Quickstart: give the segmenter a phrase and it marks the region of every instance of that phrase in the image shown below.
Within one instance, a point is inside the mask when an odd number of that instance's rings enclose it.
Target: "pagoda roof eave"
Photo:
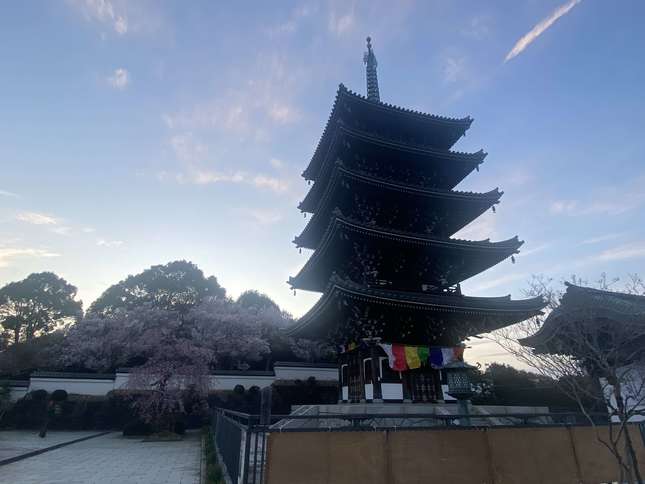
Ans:
[[[492,242],[488,239],[482,240],[473,240],[450,238],[442,238],[395,230],[385,228],[366,224],[350,219],[341,215],[335,215],[325,232],[320,244],[312,257],[321,252],[331,241],[337,230],[341,228],[347,228],[356,231],[360,231],[376,235],[382,238],[386,238],[395,239],[402,242],[407,242],[420,244],[448,246],[458,248],[464,248],[476,250],[489,250],[512,249],[512,254],[519,253],[519,247],[525,243],[516,236],[502,241]]]
[[[485,331],[491,331],[526,319],[541,313],[546,304],[542,297],[520,300],[512,300],[510,296],[500,297],[480,297],[416,293],[370,288],[334,276],[330,280],[323,295],[314,306],[293,325],[285,331],[291,335],[316,334],[322,336],[321,329],[310,328],[320,319],[323,313],[330,310],[336,296],[341,294],[350,298],[367,302],[373,305],[383,305],[427,311],[461,313],[465,316],[475,314],[490,316],[502,315],[513,320],[496,327],[490,326]]]
[[[331,113],[309,164],[302,174],[305,179],[314,179],[309,177],[311,169],[315,159],[321,156],[321,152],[327,138],[332,130],[337,125],[339,100],[343,99],[367,105],[380,110],[385,113],[401,115],[411,118],[418,122],[463,129],[463,133],[457,137],[453,143],[471,126],[473,119],[469,116],[462,118],[449,118],[399,107],[392,104],[369,100],[365,97],[348,89],[341,83],[338,88],[335,98]]]
[[[431,198],[441,198],[454,201],[457,200],[480,201],[492,205],[498,203],[503,193],[499,188],[495,188],[487,192],[478,192],[450,190],[435,188],[428,188],[421,186],[402,183],[372,176],[358,171],[346,168],[338,161],[335,165],[333,174],[322,195],[319,199],[316,207],[312,207],[307,195],[297,207],[303,212],[312,213],[316,213],[331,196],[336,186],[342,178],[350,178],[368,184],[385,188],[390,190],[404,192]]]
[[[328,149],[319,165],[318,173],[322,172],[332,147],[337,143],[340,136],[346,136],[358,140],[390,149],[420,156],[440,158],[440,159],[453,162],[470,163],[473,165],[473,169],[484,162],[488,154],[482,149],[475,152],[465,152],[453,150],[442,150],[423,145],[416,145],[378,136],[370,133],[349,127],[338,118],[327,127],[324,136],[331,136]],[[302,172],[301,176],[308,180],[315,180],[315,177],[310,172],[317,156],[322,156],[317,148],[307,168]]]
[[[340,82],[338,91],[343,93],[357,101],[357,102],[368,103],[372,106],[376,106],[382,110],[394,112],[417,118],[423,121],[449,125],[470,127],[474,119],[469,116],[462,118],[455,118],[437,115],[416,110],[405,108],[388,103],[370,100],[366,97],[349,89]]]
[[[524,242],[515,237],[500,242],[490,242],[489,240],[475,241],[459,239],[449,239],[437,238],[424,235],[391,230],[380,227],[366,225],[338,215],[330,223],[317,249],[301,269],[296,276],[290,278],[288,282],[293,288],[297,288],[298,280],[304,278],[307,273],[314,272],[320,261],[325,257],[333,242],[338,239],[337,234],[339,230],[347,230],[365,234],[370,237],[393,240],[399,243],[421,245],[432,247],[451,248],[457,250],[471,250],[487,253],[496,252],[504,257],[501,260],[519,252],[519,248]],[[489,264],[494,265],[500,261]]]

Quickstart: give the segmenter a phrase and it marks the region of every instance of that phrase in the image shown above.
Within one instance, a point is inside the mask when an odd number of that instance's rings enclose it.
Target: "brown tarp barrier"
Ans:
[[[596,439],[596,431],[606,438],[608,429],[604,427],[517,427],[509,428],[413,430],[359,432],[300,432],[270,433],[269,440],[266,475],[268,484],[418,484],[431,482],[457,484],[533,484],[598,483],[618,480],[619,474],[614,456]],[[645,476],[645,448],[638,427],[630,424],[630,432],[638,457],[641,471]]]

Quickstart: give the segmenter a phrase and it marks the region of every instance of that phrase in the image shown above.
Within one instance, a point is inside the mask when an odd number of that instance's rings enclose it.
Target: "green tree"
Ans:
[[[245,308],[267,309],[273,309],[280,311],[279,306],[267,295],[256,290],[247,290],[240,295],[237,300],[237,304],[238,304]]]
[[[74,300],[78,289],[52,272],[33,273],[23,280],[10,283],[0,289],[0,323],[10,342],[14,345],[24,341],[28,342],[36,337],[50,332],[58,328],[75,321],[82,316],[82,302]]]
[[[208,297],[225,297],[226,292],[214,276],[206,278],[201,270],[194,264],[187,261],[182,260],[170,262],[164,265],[155,265],[139,274],[130,276],[109,288],[90,306],[88,313],[101,316],[112,314],[116,309],[125,309],[130,310],[144,303],[148,303],[160,309],[171,310],[185,313]]]

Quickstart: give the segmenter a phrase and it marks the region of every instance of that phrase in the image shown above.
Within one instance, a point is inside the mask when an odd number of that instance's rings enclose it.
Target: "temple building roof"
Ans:
[[[409,182],[422,185],[452,189],[481,164],[488,154],[482,150],[471,153],[437,149],[388,138],[350,127],[341,120],[337,120],[333,129],[330,128],[329,143],[325,152],[317,161],[315,182],[307,197],[316,198],[324,188],[336,163],[340,158],[346,166],[367,169],[368,165],[364,161],[369,160],[369,166],[378,163],[389,164],[397,170],[387,175],[393,178],[400,177],[409,172]],[[380,167],[380,172],[387,173],[384,167]],[[307,178],[307,170],[302,175]],[[378,166],[371,169],[379,170]]]
[[[343,315],[353,307],[371,307],[371,317],[375,319],[383,317],[396,329],[399,321],[404,325],[412,324],[409,337],[414,341],[427,341],[432,332],[422,335],[426,331],[437,330],[436,337],[440,337],[442,333],[451,329],[457,332],[449,336],[459,341],[465,337],[492,331],[539,314],[546,303],[539,297],[521,300],[512,300],[510,296],[498,297],[474,297],[446,294],[428,294],[420,292],[408,292],[367,287],[336,277],[332,277],[320,300],[287,331],[292,336],[307,338],[325,338],[338,327],[339,323],[344,320]],[[389,341],[402,342],[403,338],[385,334]],[[406,319],[408,314],[412,316],[411,320]]]
[[[315,180],[317,176],[327,151],[331,143],[340,120],[352,127],[360,127],[364,131],[385,139],[390,135],[401,136],[400,143],[421,146],[431,147],[437,150],[449,150],[470,126],[473,120],[469,117],[460,119],[443,117],[402,108],[381,101],[371,100],[347,89],[344,85],[340,84],[330,116],[314,154],[308,166],[302,174],[306,179]]]
[[[501,242],[476,241],[442,238],[403,232],[381,227],[368,225],[336,215],[328,227],[319,246],[297,275],[289,280],[292,287],[315,291],[323,291],[333,271],[340,268],[351,273],[353,265],[356,271],[374,272],[374,279],[393,282],[400,287],[419,287],[424,284],[440,287],[452,286],[489,268],[516,253],[523,242],[516,237]],[[382,251],[385,256],[377,254],[378,249]],[[350,261],[346,264],[343,268],[343,261]],[[364,265],[369,264],[369,271]]]
[[[305,227],[301,235],[295,238],[294,243],[299,247],[313,248],[317,247],[335,209],[354,217],[360,210],[358,197],[368,201],[373,206],[381,207],[379,211],[380,218],[387,218],[392,228],[407,229],[412,217],[422,218],[414,224],[422,232],[451,236],[498,202],[503,193],[496,189],[484,193],[479,193],[437,189],[395,182],[345,168],[341,163],[337,163],[324,193],[315,208],[306,207],[306,211],[315,213]]]
[[[592,324],[606,326],[635,324],[645,328],[645,296],[621,293],[579,286],[566,282],[567,289],[560,302],[559,306],[550,313],[536,333],[519,341],[522,345],[534,348],[540,351],[549,351],[559,347],[559,339],[573,326],[579,324],[588,325]]]

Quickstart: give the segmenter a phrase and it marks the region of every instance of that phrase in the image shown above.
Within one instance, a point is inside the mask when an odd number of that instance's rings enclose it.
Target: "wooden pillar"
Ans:
[[[360,347],[356,350],[357,354],[356,356],[358,360],[360,374],[360,398],[359,403],[366,403],[365,392],[365,374],[364,370],[363,355]]]
[[[371,341],[369,346],[370,350],[370,356],[372,376],[373,398],[374,403],[383,403],[382,393],[380,373],[380,363],[375,342]]]
[[[344,358],[342,354],[340,354],[338,360],[338,404],[342,403],[343,399],[342,390],[343,386],[342,375],[342,369]],[[349,376],[349,372],[347,372],[348,374]]]
[[[433,378],[435,389],[435,396],[436,400],[440,403],[445,403],[445,398],[443,394],[442,385],[442,375],[441,370],[433,370]]]
[[[403,403],[411,403],[412,401],[411,383],[410,379],[410,375],[408,371],[401,372],[402,379],[402,383]]]

